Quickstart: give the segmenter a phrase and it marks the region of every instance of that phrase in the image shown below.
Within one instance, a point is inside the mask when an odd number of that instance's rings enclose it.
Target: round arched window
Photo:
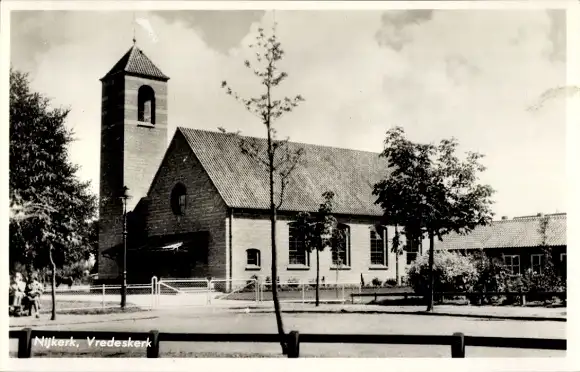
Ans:
[[[138,121],[153,124],[155,124],[155,120],[156,116],[155,111],[155,94],[152,88],[148,85],[144,85],[139,88],[138,93]]]
[[[184,215],[185,213],[187,196],[186,189],[184,185],[179,182],[173,189],[171,193],[171,206],[172,210],[175,215]]]

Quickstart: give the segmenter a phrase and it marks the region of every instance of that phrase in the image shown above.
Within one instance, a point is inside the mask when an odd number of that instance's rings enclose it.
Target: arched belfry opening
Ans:
[[[144,85],[139,88],[138,93],[138,121],[153,124],[155,124],[155,94],[152,88],[148,85]]]

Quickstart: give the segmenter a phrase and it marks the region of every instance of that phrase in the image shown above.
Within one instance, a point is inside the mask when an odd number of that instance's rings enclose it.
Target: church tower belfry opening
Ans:
[[[101,135],[100,195],[99,204],[99,279],[110,280],[118,278],[121,273],[115,259],[101,255],[103,251],[122,244],[123,234],[123,203],[120,198],[124,186],[128,187],[131,198],[127,202],[127,211],[132,211],[146,194],[167,147],[168,116],[167,107],[167,87],[169,79],[134,43],[125,54],[101,80],[102,87]]]

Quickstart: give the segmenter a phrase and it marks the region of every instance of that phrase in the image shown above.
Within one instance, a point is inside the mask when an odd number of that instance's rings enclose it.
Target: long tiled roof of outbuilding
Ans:
[[[557,213],[543,215],[518,217],[503,220],[493,221],[490,225],[477,227],[470,233],[466,235],[450,234],[443,237],[443,241],[435,240],[435,249],[474,249],[538,247],[543,245],[552,246],[565,246],[567,241],[566,236],[567,231],[566,226],[567,218],[565,213]],[[548,221],[544,227],[542,224],[543,219]],[[545,228],[545,235],[543,231]]]

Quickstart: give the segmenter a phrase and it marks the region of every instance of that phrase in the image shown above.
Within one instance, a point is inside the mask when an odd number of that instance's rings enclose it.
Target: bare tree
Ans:
[[[272,292],[278,332],[281,338],[282,351],[285,355],[287,351],[285,340],[285,336],[277,290],[277,277],[276,223],[278,210],[282,207],[286,190],[289,183],[291,174],[300,162],[304,151],[300,148],[290,148],[288,139],[282,140],[276,139],[276,132],[273,126],[274,122],[285,114],[292,111],[304,99],[299,95],[292,98],[274,99],[272,93],[288,76],[286,72],[279,71],[278,64],[285,54],[276,36],[275,24],[270,36],[265,35],[264,28],[260,28],[254,44],[249,45],[255,52],[255,62],[247,60],[243,63],[260,81],[263,92],[256,97],[243,98],[230,87],[226,81],[222,81],[222,86],[228,94],[244,105],[248,111],[258,117],[261,123],[266,127],[267,137],[266,145],[259,141],[240,136],[239,132],[234,134],[239,137],[241,152],[268,169],[269,179],[269,207],[271,226],[271,244],[272,260],[271,264]]]

